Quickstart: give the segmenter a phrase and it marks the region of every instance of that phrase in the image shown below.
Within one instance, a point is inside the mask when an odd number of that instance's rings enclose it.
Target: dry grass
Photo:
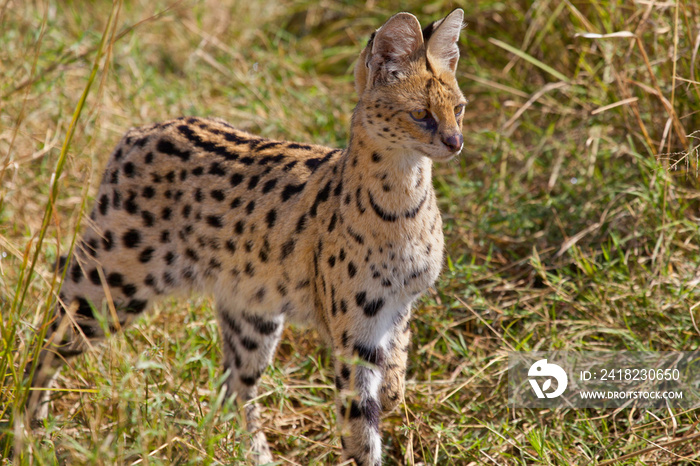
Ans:
[[[442,279],[417,308],[405,405],[382,421],[388,464],[697,464],[699,411],[513,410],[506,405],[506,350],[569,349],[697,350],[700,339],[697,283],[699,258],[697,166],[700,113],[699,51],[700,9],[695,2],[544,2],[477,2],[465,6],[467,20],[459,72],[467,99],[466,149],[458,161],[439,167],[435,182],[444,214],[449,258]],[[69,248],[95,192],[109,151],[128,127],[181,115],[217,115],[257,134],[343,146],[354,101],[350,70],[369,32],[395,11],[410,10],[424,21],[442,16],[454,6],[446,2],[373,3],[200,1],[115,3],[111,24],[109,4],[0,0],[0,387],[0,454],[19,464],[235,464],[244,458],[237,412],[219,397],[219,338],[208,298],[164,302],[132,329],[72,364],[60,377],[52,413],[41,429],[20,433],[15,422],[25,393],[18,375],[35,343],[33,327],[41,322],[60,280],[50,265]],[[338,456],[329,355],[313,331],[287,329],[274,366],[263,376],[261,402],[266,406],[267,434],[281,464],[336,463]],[[95,62],[98,70],[67,150],[61,150]],[[55,207],[43,221],[55,185]],[[102,37],[107,39],[102,59],[97,56]]]

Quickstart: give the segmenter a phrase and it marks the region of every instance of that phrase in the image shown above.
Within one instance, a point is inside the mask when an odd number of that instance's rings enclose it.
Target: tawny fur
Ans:
[[[352,119],[350,142],[345,150],[260,138],[238,130],[219,119],[183,118],[128,131],[108,162],[88,229],[70,261],[51,330],[53,343],[43,354],[34,384],[43,384],[62,358],[83,353],[89,341],[101,338],[104,332],[92,314],[114,306],[121,328],[146,310],[155,298],[177,292],[201,291],[214,295],[221,328],[228,392],[245,402],[255,397],[258,379],[271,361],[285,321],[315,326],[334,349],[338,416],[344,457],[365,466],[381,464],[380,413],[393,409],[403,396],[407,354],[410,344],[409,322],[412,303],[437,279],[443,260],[443,234],[431,178],[433,160],[447,160],[461,150],[461,109],[465,101],[454,77],[463,12],[459,9],[422,31],[416,18],[406,12],[396,15],[377,31],[357,62],[355,77],[359,100]],[[246,404],[246,421],[253,434],[255,461],[261,464],[272,460],[262,429],[257,404]],[[106,288],[113,302],[104,305]]]

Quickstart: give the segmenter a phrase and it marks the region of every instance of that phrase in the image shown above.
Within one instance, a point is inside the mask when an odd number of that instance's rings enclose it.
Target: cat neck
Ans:
[[[385,221],[394,222],[415,218],[428,203],[434,202],[432,183],[432,160],[421,154],[404,150],[399,150],[383,147],[372,138],[358,118],[354,118],[349,145],[344,155],[342,174],[345,195],[341,202],[345,207],[355,209],[361,216],[366,211],[372,211]]]

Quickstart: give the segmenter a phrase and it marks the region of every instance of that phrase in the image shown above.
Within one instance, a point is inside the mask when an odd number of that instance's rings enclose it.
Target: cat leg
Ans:
[[[98,240],[92,237],[94,232],[90,230],[86,236],[89,240],[80,242],[71,260],[67,263],[68,271],[59,296],[59,301],[51,312],[45,341],[36,361],[30,361],[25,368],[25,378],[31,378],[32,390],[26,404],[27,414],[33,418],[45,411],[48,401],[47,388],[68,359],[79,355],[104,339],[105,331],[95,312],[101,312],[103,302],[109,292],[106,320],[111,331],[115,332],[125,327],[148,309],[153,297],[161,292],[150,284],[150,275],[135,274],[126,267],[120,267],[116,261],[107,261],[109,268],[102,266]]]
[[[265,464],[273,461],[272,456],[262,427],[259,404],[249,401],[257,396],[258,382],[263,372],[270,363],[282,333],[284,318],[282,313],[272,316],[245,311],[218,303],[217,308],[223,343],[224,369],[229,375],[225,382],[228,396],[235,396],[239,404],[243,404],[245,413],[246,428],[252,434],[251,441],[252,459],[255,464]]]
[[[393,410],[401,401],[404,395],[407,358],[410,345],[410,311],[406,315],[394,328],[392,337],[387,348],[387,356],[382,369],[382,382],[380,390],[380,400],[383,412],[387,413]]]

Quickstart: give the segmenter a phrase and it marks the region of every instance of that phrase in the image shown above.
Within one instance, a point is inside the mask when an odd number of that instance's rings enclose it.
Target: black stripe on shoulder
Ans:
[[[190,126],[184,125],[179,125],[177,128],[180,133],[181,134],[197,147],[208,152],[214,153],[221,156],[227,160],[235,160],[238,158],[238,154],[230,150],[225,146],[212,141],[206,140],[196,133],[193,130]]]

